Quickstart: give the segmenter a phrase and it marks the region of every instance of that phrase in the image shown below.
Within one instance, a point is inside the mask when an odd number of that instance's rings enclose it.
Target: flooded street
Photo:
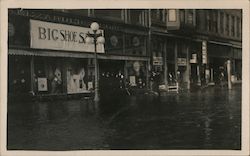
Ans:
[[[241,88],[237,87],[230,91],[225,88],[216,88],[211,87],[200,91],[181,93],[169,93],[165,94],[160,97],[155,97],[147,95],[133,96],[122,98],[111,98],[101,101],[99,105],[95,105],[93,102],[84,100],[69,100],[23,103],[8,103],[8,149],[43,150],[69,150],[92,149],[155,149],[159,150],[178,149],[241,149]]]

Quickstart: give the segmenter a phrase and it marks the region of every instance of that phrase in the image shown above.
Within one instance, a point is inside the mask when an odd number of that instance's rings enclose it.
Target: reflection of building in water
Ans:
[[[209,116],[205,116],[204,121],[204,127],[205,139],[205,143],[207,146],[212,144],[211,141],[212,137],[211,139],[212,129],[210,128],[211,126],[211,120]]]

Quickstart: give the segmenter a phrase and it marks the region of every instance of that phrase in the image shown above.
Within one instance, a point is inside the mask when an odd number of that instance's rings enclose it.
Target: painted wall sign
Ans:
[[[86,35],[87,33],[93,31],[89,28],[86,28],[82,27],[66,25],[62,24],[57,24],[53,23],[34,20],[30,20],[30,29],[31,42],[30,44],[31,48],[43,49],[64,50],[71,51],[90,52],[94,52],[94,44],[89,44],[85,42]],[[97,47],[97,52],[100,53],[104,53],[104,45],[102,44],[98,44]],[[103,34],[103,30],[99,30],[102,32]]]
[[[73,25],[90,25],[91,21],[89,21],[85,19],[74,17],[63,16],[58,14],[58,16],[55,12],[49,13],[50,14],[40,11],[34,10],[16,9],[10,9],[9,12],[10,15],[15,15],[27,17],[38,20],[47,21],[53,22],[66,24]],[[100,22],[100,27],[104,29],[108,29],[118,31],[120,31],[124,29],[120,26],[116,24],[110,23],[106,23]]]
[[[38,91],[48,91],[47,82],[47,78],[39,78],[37,79],[38,87]]]

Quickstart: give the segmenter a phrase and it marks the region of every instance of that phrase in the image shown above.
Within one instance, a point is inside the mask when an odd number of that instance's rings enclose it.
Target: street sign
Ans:
[[[153,65],[155,65],[162,66],[163,64],[163,58],[161,57],[153,57]]]
[[[185,58],[177,58],[177,62],[178,66],[186,66],[187,64],[187,59]]]
[[[202,62],[203,64],[207,64],[207,41],[202,41]]]
[[[194,63],[192,64],[197,63],[197,54],[192,54],[192,58],[190,59],[190,63]]]

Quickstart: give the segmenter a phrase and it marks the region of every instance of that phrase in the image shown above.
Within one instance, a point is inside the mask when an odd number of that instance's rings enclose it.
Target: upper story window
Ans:
[[[235,17],[233,16],[231,16],[231,36],[235,36]]]
[[[241,21],[239,17],[237,17],[237,20],[236,27],[237,25],[236,29],[237,33],[237,37],[240,37],[241,23]]]
[[[213,31],[217,33],[218,31],[218,26],[217,28],[218,22],[218,15],[217,11],[214,11],[212,15],[213,21],[212,20],[212,25]]]
[[[207,30],[210,31],[212,30],[212,25],[211,12],[209,9],[206,14],[206,17],[207,21],[206,19],[207,23]]]
[[[151,12],[151,17],[153,21],[164,22],[166,22],[166,14],[165,9],[152,9]]]
[[[185,22],[185,10],[184,9],[180,9],[180,22],[183,23]]]
[[[94,10],[94,14],[96,17],[100,17],[116,20],[121,20],[125,19],[123,17],[123,10],[121,9],[96,9]]]
[[[168,21],[171,22],[176,22],[177,20],[177,14],[176,9],[169,9],[168,12]]]
[[[187,10],[187,24],[193,25],[194,23],[194,14],[193,10]]]
[[[229,35],[229,16],[230,15],[226,14],[226,23],[225,27],[226,35]]]
[[[129,11],[129,20],[131,24],[140,25],[145,25],[145,17],[144,10],[138,9],[132,9],[130,10]]]
[[[224,34],[224,13],[222,12],[220,12],[220,33],[223,34]]]
[[[199,14],[200,12],[200,10],[196,11],[198,12],[196,18],[196,25],[199,30],[203,29],[202,28],[202,26],[201,22],[202,22]]]

